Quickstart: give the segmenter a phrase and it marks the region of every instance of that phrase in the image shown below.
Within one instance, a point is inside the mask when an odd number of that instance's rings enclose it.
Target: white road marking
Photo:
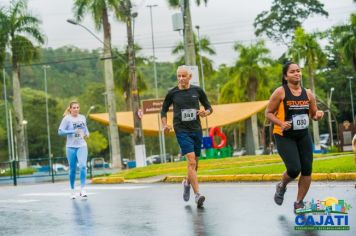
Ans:
[[[29,196],[46,197],[51,197],[64,196],[69,197],[70,195],[70,193],[68,192],[48,192],[44,193],[28,193],[20,195],[22,196]],[[98,193],[92,192],[86,194],[89,195],[93,195]],[[79,198],[79,191],[77,195]]]
[[[151,186],[87,186],[86,189],[89,190],[133,190],[140,189],[151,188]]]
[[[10,199],[8,200],[0,200],[0,204],[3,203],[9,204],[10,203],[21,203],[19,204],[23,203],[27,203],[36,202],[40,200],[30,199],[17,199],[19,200],[14,199]]]

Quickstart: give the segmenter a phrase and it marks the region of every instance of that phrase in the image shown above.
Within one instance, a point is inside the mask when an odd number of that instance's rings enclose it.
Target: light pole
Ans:
[[[353,77],[351,76],[346,77],[349,79],[350,95],[351,105],[352,117],[353,125],[355,125],[355,119],[354,106],[353,101],[352,86],[352,81]]]
[[[328,115],[329,131],[330,137],[331,142],[330,144],[332,148],[334,146],[333,137],[332,123],[331,116],[331,104],[332,94],[334,90],[334,88],[333,86],[330,90],[330,92],[327,104],[328,106]]]
[[[105,42],[95,35],[93,32],[83,25],[73,20],[68,19],[67,22],[74,25],[77,25],[83,28],[96,38],[100,42],[104,45],[104,57],[102,58],[104,61],[105,81],[105,85],[107,100],[108,105],[110,138],[109,142],[111,147],[110,152],[113,157],[109,157],[113,161],[112,163],[113,167],[122,169],[122,162],[120,153],[119,136],[117,121],[116,112],[116,97],[114,92],[115,88],[113,76],[112,57],[111,47],[109,39]]]
[[[92,107],[91,105],[87,112],[85,118],[86,116],[86,120],[92,110],[96,108],[95,107],[93,104]]]
[[[28,139],[27,126],[28,122],[27,120],[23,120],[22,123],[24,127],[25,142],[25,146],[27,157],[25,158],[29,160],[28,144]]]
[[[7,137],[8,149],[9,161],[13,160],[12,159],[12,151],[11,146],[12,146],[10,134],[9,119],[8,115],[9,117],[8,111],[9,113],[8,106],[7,96],[6,81],[6,73],[4,67],[3,70],[3,88],[4,92],[5,110],[6,125],[7,129]]]
[[[148,5],[145,7],[148,7],[150,11],[151,32],[152,44],[152,59],[154,72],[155,92],[155,96],[157,100],[158,98],[158,91],[157,72],[156,64],[155,49],[154,36],[153,25],[152,8],[159,6],[156,4],[152,5]],[[162,129],[161,128],[160,114],[157,115],[158,120],[159,132],[159,139],[160,151],[160,155],[161,157],[163,156],[165,157],[165,147],[163,146],[164,140],[164,134]],[[162,158],[162,159],[166,159],[164,158]]]
[[[43,65],[44,77],[44,86],[45,94],[46,110],[46,114],[47,132],[48,152],[49,160],[50,171],[52,178],[52,183],[54,183],[54,178],[52,164],[52,156],[51,147],[50,128],[49,118],[48,103],[48,99],[47,80],[47,69],[48,69],[51,67],[47,65]]]

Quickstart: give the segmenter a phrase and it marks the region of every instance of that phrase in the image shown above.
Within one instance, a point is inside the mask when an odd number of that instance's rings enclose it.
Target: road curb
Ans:
[[[98,178],[93,178],[91,182],[93,184],[120,184],[125,182],[123,181],[125,181],[123,177],[96,177]]]
[[[282,174],[243,174],[239,175],[208,175],[198,176],[198,181],[201,182],[257,182],[272,181],[276,181],[281,180]],[[134,183],[152,183],[156,182],[175,183],[180,183],[186,176],[168,176],[153,182],[147,182],[143,180],[138,179],[134,179],[126,180],[122,177],[103,177],[93,178],[92,181],[93,184],[111,184]],[[312,173],[312,181],[343,181],[356,180],[356,173]]]
[[[277,181],[282,178],[282,174],[244,174],[242,175],[214,175],[208,176],[206,175],[202,176],[198,176],[198,181],[201,182],[252,182],[273,181]],[[337,181],[356,180],[356,173],[315,173],[311,175],[313,181]],[[181,182],[186,177],[182,176],[168,176],[162,181],[169,183],[176,183]]]

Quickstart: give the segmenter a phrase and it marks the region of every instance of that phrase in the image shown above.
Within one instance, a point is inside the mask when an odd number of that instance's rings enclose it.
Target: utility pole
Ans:
[[[193,32],[192,28],[192,24],[190,8],[189,0],[181,0],[181,7],[183,15],[184,30],[183,31],[184,42],[185,60],[185,64],[188,65],[196,65],[196,60],[195,49]]]
[[[128,44],[128,51],[129,71],[131,82],[131,99],[133,116],[134,126],[134,134],[135,154],[136,164],[138,167],[146,165],[146,157],[144,141],[144,137],[142,127],[142,111],[140,107],[140,101],[138,88],[137,81],[136,69],[135,60],[134,39],[133,32],[132,18],[137,16],[137,13],[131,13],[132,6],[130,0],[126,0],[123,7],[126,17],[127,34]]]

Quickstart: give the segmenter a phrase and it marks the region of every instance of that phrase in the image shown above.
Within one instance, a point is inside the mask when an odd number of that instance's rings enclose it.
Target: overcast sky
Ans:
[[[193,25],[200,25],[200,34],[209,37],[209,38],[218,55],[212,57],[215,62],[215,66],[224,63],[231,64],[236,58],[236,54],[233,49],[234,42],[239,41],[247,44],[256,40],[254,33],[253,22],[256,16],[262,11],[270,8],[272,0],[209,0],[207,6],[196,7],[193,0],[191,9]],[[66,19],[73,18],[73,0],[29,0],[28,3],[30,11],[41,19],[42,23],[41,27],[47,38],[46,47],[51,47],[55,48],[67,45],[72,45],[85,49],[101,48],[101,43],[82,28],[67,23]],[[182,36],[177,32],[173,31],[171,17],[171,15],[179,10],[169,8],[166,0],[135,0],[138,16],[135,21],[135,40],[143,49],[141,53],[146,56],[152,56],[150,18],[148,4],[157,4],[158,6],[153,9],[153,16],[154,34],[156,50],[156,56],[159,61],[174,61],[176,57],[171,55],[172,48],[178,41],[182,40]],[[352,12],[356,12],[356,4],[351,0],[321,0],[325,5],[325,10],[329,12],[329,18],[324,18],[316,17],[307,21],[304,26],[308,31],[323,30],[330,27],[332,25],[344,23],[348,20],[349,16]],[[126,30],[125,25],[111,18],[112,32],[112,43],[114,47],[118,47],[122,49],[126,43]],[[271,51],[272,57],[278,57],[286,49],[281,45],[274,44],[270,41],[267,41],[267,45]],[[102,32],[96,31],[89,15],[82,23],[102,38]],[[9,3],[11,0],[0,0],[2,6]]]

